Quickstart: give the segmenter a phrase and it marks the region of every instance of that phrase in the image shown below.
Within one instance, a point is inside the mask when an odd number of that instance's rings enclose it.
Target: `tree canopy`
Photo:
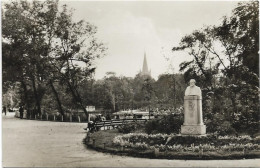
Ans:
[[[80,94],[78,91],[80,83],[84,80],[91,78],[91,74],[96,70],[92,64],[93,60],[105,54],[106,47],[96,39],[97,28],[93,25],[83,20],[76,22],[72,19],[73,12],[64,4],[60,10],[58,1],[49,1],[12,1],[3,5],[2,20],[3,25],[2,29],[3,41],[3,81],[4,85],[8,83],[21,83],[24,95],[21,99],[21,103],[26,105],[27,110],[30,110],[36,106],[37,113],[42,113],[42,102],[47,93],[52,92],[55,98],[59,111],[63,116],[64,110],[60,91],[70,93],[73,99],[71,101],[75,106],[79,107],[87,113]]]

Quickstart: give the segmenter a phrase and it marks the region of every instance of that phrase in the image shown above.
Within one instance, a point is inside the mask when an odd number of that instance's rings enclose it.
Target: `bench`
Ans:
[[[104,127],[104,129],[110,129],[111,127],[114,128],[118,126],[123,124],[123,121],[121,120],[106,120],[104,121],[96,122],[94,125],[95,129],[98,130],[102,127]]]
[[[104,129],[116,128],[121,125],[129,123],[137,122],[138,121],[145,122],[148,120],[146,119],[124,119],[122,120],[108,120],[97,122],[94,124],[95,130],[100,130],[101,127],[104,127]]]

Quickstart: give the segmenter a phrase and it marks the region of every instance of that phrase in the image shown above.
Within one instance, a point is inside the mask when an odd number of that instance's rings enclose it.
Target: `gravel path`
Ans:
[[[13,114],[9,114],[2,117],[3,148],[3,166],[6,167],[260,167],[260,159],[240,160],[218,160],[204,161],[192,160],[188,161],[182,160],[146,159],[142,158],[127,157],[105,154],[88,149],[86,149],[82,142],[83,139],[87,133],[82,129],[87,125],[83,123],[68,123],[44,121],[22,120],[13,117]]]

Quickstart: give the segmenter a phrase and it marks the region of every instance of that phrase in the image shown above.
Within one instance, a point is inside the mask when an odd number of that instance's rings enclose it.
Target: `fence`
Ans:
[[[23,118],[26,119],[34,120],[51,121],[69,122],[87,122],[87,118],[84,115],[86,114],[75,114],[67,113],[63,116],[59,114],[60,115],[54,114],[47,114],[49,113],[42,114],[38,114],[28,113],[28,115],[25,111],[23,114]],[[16,117],[20,118],[20,114],[17,110],[15,113],[15,117]]]

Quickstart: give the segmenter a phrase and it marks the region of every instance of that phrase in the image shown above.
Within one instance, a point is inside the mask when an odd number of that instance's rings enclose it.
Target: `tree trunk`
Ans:
[[[197,58],[196,54],[191,54],[193,55],[198,66],[202,73],[205,77],[207,81],[208,82],[209,82],[211,88],[212,88],[213,84],[212,86],[212,80],[210,76],[208,75],[210,74],[207,74],[203,67],[203,63],[200,62],[198,56]],[[212,90],[209,88],[207,87],[208,90]]]
[[[88,113],[82,102],[81,98],[76,89],[74,89],[72,85],[71,85],[69,81],[67,83],[70,90],[75,101],[78,102],[81,108],[84,112],[88,120]]]
[[[231,95],[230,98],[231,96],[231,101],[233,109],[230,116],[230,120],[231,122],[234,118],[234,114],[236,111],[236,94],[233,96],[234,93],[229,94]]]
[[[32,84],[35,98],[36,102],[37,108],[38,113],[41,114],[41,105],[39,99],[38,92],[37,94],[37,89],[35,83],[35,79],[36,78],[32,77]]]
[[[111,101],[113,109],[113,112],[117,111],[116,110],[116,103],[115,96],[112,92],[111,95]]]
[[[61,102],[59,98],[58,94],[53,84],[53,82],[51,79],[49,82],[52,90],[56,99],[58,106],[58,107],[60,114],[64,116],[64,112],[62,107]]]
[[[28,92],[27,87],[24,81],[22,79],[21,84],[23,88],[24,96],[24,97],[26,104],[26,110],[29,111],[30,109],[30,103],[28,99]],[[23,100],[22,101],[23,103]]]

